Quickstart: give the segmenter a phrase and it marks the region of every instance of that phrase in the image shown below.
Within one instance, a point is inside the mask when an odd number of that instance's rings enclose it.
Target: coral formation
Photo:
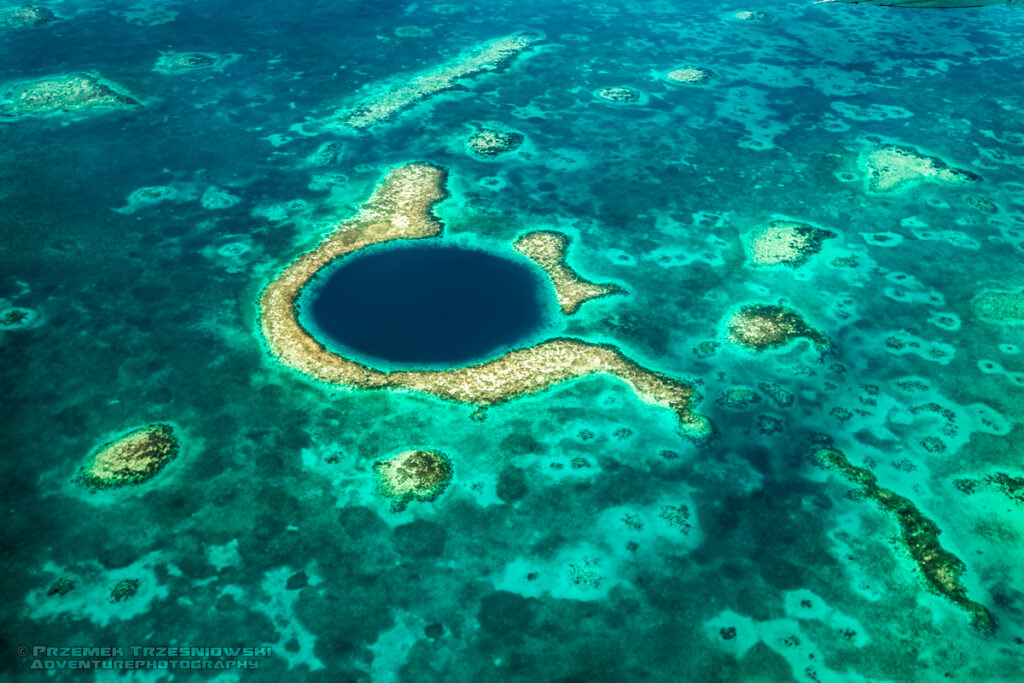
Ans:
[[[950,184],[962,184],[980,181],[980,176],[969,171],[949,166],[942,160],[922,153],[913,147],[882,142],[877,138],[867,138],[873,144],[861,155],[861,164],[866,172],[868,190],[873,193],[882,194],[904,189],[914,184],[926,181]]]
[[[403,511],[411,501],[432,502],[446,489],[453,475],[453,468],[450,459],[442,453],[434,451],[412,450],[400,453],[392,458],[374,463],[373,468],[378,477],[377,490],[391,501],[392,507],[395,511]]]
[[[482,158],[491,158],[514,151],[520,147],[526,138],[520,133],[499,130],[491,128],[481,127],[472,135],[468,139],[466,144],[472,154]]]
[[[786,220],[775,220],[754,230],[747,238],[747,249],[751,263],[755,265],[782,265],[797,267],[804,264],[815,254],[820,252],[824,240],[836,237],[834,232],[801,222]]]
[[[121,602],[132,597],[137,593],[140,583],[139,579],[122,579],[117,582],[113,588],[110,597],[113,602]]]
[[[17,82],[6,94],[6,100],[0,108],[0,114],[11,117],[40,116],[61,112],[68,113],[101,110],[121,109],[140,105],[139,101],[114,84],[106,82],[92,75],[74,73],[65,75],[52,76],[37,80]]]
[[[616,104],[629,104],[638,102],[641,98],[641,93],[637,90],[633,88],[625,86],[617,86],[600,90],[597,94],[603,99]]]
[[[219,69],[227,64],[236,60],[238,55],[224,56],[210,53],[190,52],[176,53],[163,53],[156,63],[154,70],[161,73],[170,74],[175,74],[208,69]]]
[[[36,314],[29,309],[17,307],[13,307],[0,311],[0,329],[16,329],[28,327],[36,320]]]
[[[666,79],[674,83],[690,85],[698,85],[706,83],[713,79],[715,75],[711,70],[703,67],[689,65],[681,67],[669,72],[665,75]]]
[[[762,382],[757,385],[758,389],[770,397],[778,406],[783,408],[791,406],[795,400],[795,396],[790,392],[779,385],[774,383]]]
[[[46,595],[51,596],[55,595],[64,596],[74,588],[74,582],[66,577],[61,577],[56,580],[47,591]]]
[[[994,486],[1006,496],[1018,503],[1024,503],[1024,476],[1019,477],[1015,477],[1003,472],[999,472],[986,478],[985,481]]]
[[[757,24],[769,24],[775,22],[775,17],[767,12],[752,10],[742,10],[731,15],[734,20],[746,23]]]
[[[566,264],[566,258],[568,247],[571,241],[568,235],[553,231],[534,231],[520,236],[513,244],[513,248],[540,266],[550,278],[555,289],[558,302],[563,314],[572,315],[585,303],[590,300],[615,294],[625,293],[624,289],[614,284],[595,284],[582,277]]]
[[[526,33],[520,33],[486,43],[453,60],[440,65],[425,73],[412,77],[404,76],[389,84],[378,87],[376,92],[366,97],[352,108],[335,116],[331,122],[341,126],[362,130],[390,119],[419,103],[440,93],[452,89],[461,81],[486,72],[496,71],[510,63],[514,58],[537,42],[540,37]]]
[[[641,367],[612,345],[588,343],[574,338],[554,338],[530,347],[513,350],[496,359],[481,364],[447,370],[414,370],[385,372],[368,367],[330,351],[312,337],[299,322],[295,304],[303,289],[325,266],[364,247],[392,240],[433,237],[441,233],[441,224],[433,217],[432,206],[445,197],[446,171],[426,163],[412,163],[392,169],[355,216],[339,224],[319,245],[295,259],[266,286],[259,299],[259,326],[272,354],[283,364],[324,383],[365,389],[384,388],[415,390],[449,400],[482,406],[501,403],[521,395],[539,392],[564,381],[596,374],[612,375],[626,382],[642,400],[669,408],[676,413],[682,434],[699,442],[713,433],[707,420],[692,410],[692,405],[699,397],[693,385]]]
[[[732,409],[741,410],[745,409],[754,403],[758,403],[762,400],[759,394],[751,390],[739,388],[724,392],[716,401],[717,404],[723,407]]]
[[[91,488],[111,488],[141,483],[153,477],[176,456],[179,450],[179,444],[171,426],[164,424],[152,424],[132,431],[100,447],[90,459],[79,476],[80,483]]]
[[[1014,290],[1000,290],[990,289],[981,292],[971,300],[971,305],[974,311],[979,317],[988,322],[1007,324],[1024,324],[1024,289]]]
[[[813,450],[811,458],[816,465],[839,472],[843,476],[860,487],[860,495],[876,502],[883,510],[892,515],[900,528],[902,543],[921,572],[930,589],[947,598],[965,610],[971,616],[972,626],[989,635],[995,631],[995,623],[992,616],[984,606],[969,599],[960,577],[966,568],[960,559],[942,547],[939,538],[941,531],[933,521],[924,516],[910,500],[878,485],[874,474],[865,468],[853,465],[842,452],[831,446],[826,436],[822,446]]]
[[[310,163],[317,165],[327,165],[335,162],[343,149],[343,143],[336,141],[331,141],[321,144],[315,152],[309,158]]]
[[[821,333],[810,327],[799,313],[779,305],[755,304],[742,306],[727,322],[727,335],[730,341],[740,346],[756,352],[781,348],[800,338],[808,338],[818,349],[827,349],[829,344],[828,339]]]
[[[210,210],[220,210],[229,208],[241,201],[238,197],[213,186],[209,186],[204,192],[200,199],[201,206],[205,209]]]
[[[51,9],[38,6],[19,6],[0,10],[0,26],[18,30],[39,27],[56,21],[57,17]]]

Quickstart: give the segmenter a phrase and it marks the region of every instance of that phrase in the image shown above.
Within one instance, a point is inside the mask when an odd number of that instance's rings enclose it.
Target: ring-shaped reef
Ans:
[[[701,443],[713,434],[709,421],[692,409],[700,397],[692,384],[640,366],[613,345],[593,343],[574,338],[556,337],[525,348],[514,349],[497,358],[482,363],[450,369],[384,371],[370,367],[332,351],[316,340],[301,324],[296,305],[304,289],[324,267],[361,249],[393,240],[420,239],[440,236],[443,226],[433,213],[433,206],[446,197],[447,172],[438,166],[420,162],[402,165],[389,171],[354,216],[339,223],[317,246],[293,259],[264,289],[259,300],[259,328],[273,356],[284,365],[321,382],[353,388],[407,390],[430,394],[448,400],[480,406],[499,404],[526,394],[539,392],[566,381],[594,375],[611,375],[624,381],[640,399],[668,408],[676,414],[682,435]]]

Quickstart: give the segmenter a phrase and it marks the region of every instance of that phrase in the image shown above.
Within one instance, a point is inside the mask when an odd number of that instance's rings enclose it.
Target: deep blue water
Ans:
[[[309,297],[309,308],[316,327],[336,343],[369,357],[396,363],[429,365],[466,363],[513,346],[539,331],[545,321],[542,282],[530,266],[479,250],[460,247],[416,244],[380,250],[349,259],[314,285]]]

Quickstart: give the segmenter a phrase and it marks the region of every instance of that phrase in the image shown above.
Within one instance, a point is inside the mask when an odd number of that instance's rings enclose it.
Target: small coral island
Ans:
[[[153,424],[130,432],[100,447],[85,466],[78,479],[81,484],[91,488],[113,488],[142,483],[152,478],[176,456],[179,450],[179,443],[170,424]]]
[[[85,74],[69,74],[16,83],[7,93],[6,100],[0,107],[0,114],[11,117],[40,116],[57,113],[91,112],[126,108],[140,105],[139,101],[114,84],[102,80],[96,76]]]
[[[411,163],[392,169],[378,185],[372,196],[353,217],[340,223],[319,245],[295,259],[266,286],[259,299],[259,326],[271,353],[283,364],[324,383],[363,389],[404,389],[428,393],[443,399],[480,406],[496,405],[526,394],[539,392],[569,380],[599,374],[614,376],[626,382],[642,400],[669,408],[676,414],[682,435],[696,441],[704,441],[713,433],[709,422],[691,409],[700,396],[693,385],[640,366],[614,346],[587,342],[573,338],[553,338],[529,347],[512,350],[500,357],[477,365],[443,370],[420,370],[384,371],[373,369],[333,352],[315,339],[299,322],[296,304],[303,290],[324,267],[363,248],[393,240],[435,237],[441,233],[441,223],[433,216],[432,207],[445,197],[446,171],[428,163]]]
[[[525,139],[524,135],[515,132],[498,130],[493,128],[481,127],[467,140],[467,146],[473,155],[486,159],[496,157],[514,151],[520,147]]]
[[[742,306],[727,322],[727,337],[734,343],[751,351],[758,352],[781,348],[800,338],[807,338],[818,348],[823,350],[828,348],[829,344],[827,337],[810,326],[798,312],[779,305],[755,304]]]
[[[789,220],[775,220],[751,232],[747,240],[747,248],[750,260],[755,265],[783,265],[796,268],[804,264],[814,255],[820,252],[824,241],[836,237],[834,232],[805,223]]]
[[[951,167],[939,158],[925,155],[913,147],[882,142],[880,139],[872,137],[867,139],[872,145],[862,154],[860,162],[866,172],[868,192],[879,194],[885,194],[905,189],[918,183],[927,181],[948,184],[964,184],[980,181],[981,177],[967,170]]]
[[[431,502],[437,499],[447,487],[453,477],[453,467],[450,459],[442,453],[436,451],[410,450],[401,453],[389,459],[375,462],[372,468],[378,477],[377,491],[391,501],[392,509],[399,512],[405,509],[409,503],[414,501]]]
[[[440,93],[454,88],[460,81],[500,69],[508,65],[522,52],[528,49],[539,40],[539,36],[526,33],[520,33],[489,42],[417,76],[406,77],[391,81],[375,88],[373,93],[364,98],[349,110],[342,112],[329,122],[337,125],[362,130],[391,119],[411,107]]]
[[[565,315],[572,315],[586,302],[596,298],[625,293],[623,288],[614,284],[595,284],[582,277],[566,264],[566,256],[570,238],[565,234],[553,231],[535,231],[520,236],[513,244],[513,248],[533,261],[544,270],[553,283],[560,308]]]
[[[830,438],[821,435],[822,446],[814,450],[811,456],[812,462],[823,468],[834,470],[859,487],[863,497],[872,500],[893,517],[900,527],[902,543],[921,572],[930,590],[949,599],[967,612],[971,617],[971,623],[978,630],[988,634],[995,632],[995,621],[986,607],[969,599],[961,577],[966,568],[962,560],[942,547],[939,540],[941,531],[933,521],[924,516],[910,500],[878,485],[875,475],[868,469],[851,464],[844,453],[832,447]]]

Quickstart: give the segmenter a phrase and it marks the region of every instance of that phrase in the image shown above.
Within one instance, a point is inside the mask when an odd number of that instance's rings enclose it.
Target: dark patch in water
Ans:
[[[386,249],[353,258],[329,274],[316,286],[310,297],[310,309],[315,326],[332,341],[366,356],[398,364],[462,364],[489,356],[521,342],[537,332],[545,321],[540,278],[528,266],[481,251],[451,246],[415,245]]]

